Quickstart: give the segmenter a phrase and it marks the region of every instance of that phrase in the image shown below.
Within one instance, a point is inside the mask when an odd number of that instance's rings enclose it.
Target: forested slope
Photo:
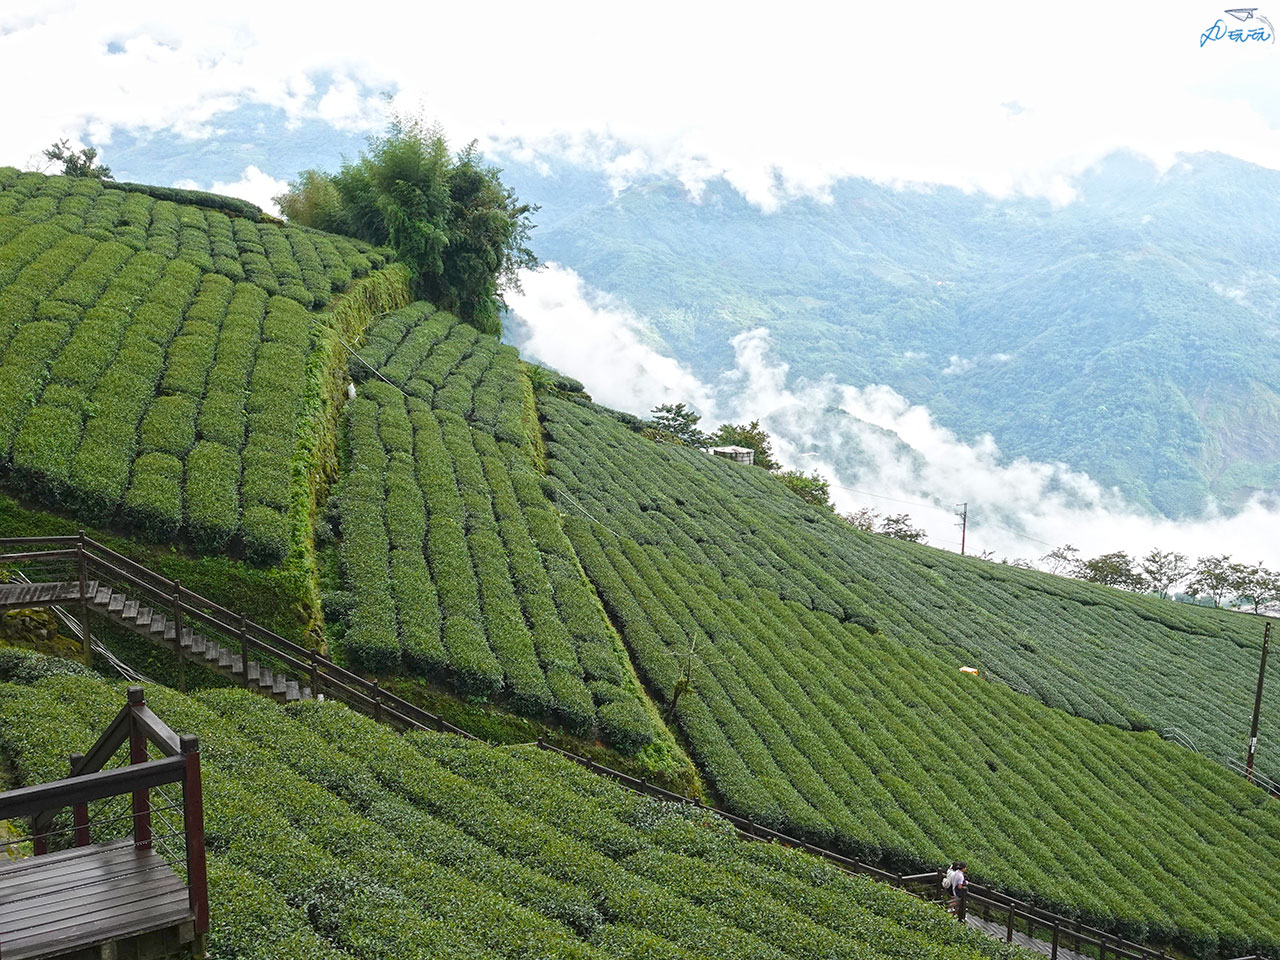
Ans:
[[[1022,955],[955,923],[938,908],[781,847],[739,840],[725,824],[689,808],[638,797],[558,758],[529,749],[503,750],[433,734],[400,735],[333,702],[279,707],[245,691],[210,691],[190,698],[150,685],[147,701],[167,724],[201,738],[212,923],[208,954],[215,960],[355,960],[598,960],[642,957],[651,960],[805,960],[817,956],[847,960],[1012,958]],[[62,777],[70,751],[84,751],[123,703],[123,688],[83,675],[0,683],[0,754],[23,783]],[[55,663],[0,654],[0,680],[60,673]]]

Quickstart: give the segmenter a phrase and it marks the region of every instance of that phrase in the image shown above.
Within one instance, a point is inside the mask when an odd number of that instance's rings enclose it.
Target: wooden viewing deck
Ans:
[[[194,921],[185,884],[162,857],[152,849],[137,849],[132,838],[70,849],[41,857],[32,857],[0,865],[0,956],[5,960],[25,960],[77,953],[125,938],[141,942],[147,934],[165,957],[195,940]]]
[[[72,756],[70,778],[0,793],[0,820],[28,818],[32,826],[27,836],[6,841],[7,846],[28,842],[34,856],[0,863],[0,960],[195,960],[203,957],[208,914],[199,747],[195,736],[178,736],[146,707],[140,687],[130,687],[127,703],[87,754]],[[89,804],[115,797],[131,797],[127,813],[93,819]],[[181,799],[155,805],[152,800],[168,783],[181,785]],[[129,745],[129,766],[103,769],[125,742]],[[132,836],[111,839],[110,824],[131,823]],[[71,826],[54,826],[57,814],[69,806],[73,812]],[[181,807],[181,826],[171,826],[163,812]],[[153,834],[153,813],[169,832]],[[148,743],[157,747],[162,757],[148,760]],[[182,857],[174,853],[168,842],[181,840]],[[175,862],[185,866],[186,882],[175,872]],[[156,846],[170,851],[163,857]]]

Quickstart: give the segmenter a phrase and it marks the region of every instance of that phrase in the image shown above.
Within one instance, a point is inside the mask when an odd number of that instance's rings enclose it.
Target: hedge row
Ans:
[[[349,470],[343,493],[343,555],[356,604],[346,642],[349,657],[368,668],[386,670],[396,650],[389,611],[396,611],[400,654],[413,672],[445,676],[465,691],[489,695],[501,692],[523,711],[555,716],[576,732],[596,730],[625,752],[636,752],[654,739],[654,728],[623,654],[534,478],[531,461],[517,444],[523,440],[523,375],[515,353],[447,316],[415,306],[389,315],[372,328],[362,355],[362,397],[351,405]],[[414,389],[416,383],[433,383],[429,407]],[[474,417],[473,394],[489,405],[484,420]],[[492,429],[509,418],[513,443]],[[535,493],[522,504],[516,486]],[[392,384],[406,380],[410,396]]]
[[[135,251],[150,250],[168,259],[183,258],[205,272],[216,272],[232,280],[253,282],[274,295],[284,295],[311,309],[327,305],[333,291],[344,289],[352,280],[386,264],[387,255],[356,240],[274,222],[262,217],[258,207],[237,199],[200,192],[127,183],[107,183],[36,174],[14,174],[0,181],[0,215],[31,224],[46,224],[99,241],[114,240]]]

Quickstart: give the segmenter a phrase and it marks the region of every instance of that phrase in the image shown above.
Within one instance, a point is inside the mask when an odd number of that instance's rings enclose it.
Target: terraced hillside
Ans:
[[[1258,619],[1175,605],[866,535],[797,499],[768,473],[648,440],[571,388],[525,366],[511,348],[408,296],[408,270],[353,242],[275,223],[236,200],[0,171],[0,176],[0,482],[24,504],[0,497],[0,524],[7,535],[83,517],[123,536],[182,548],[153,554],[166,569],[235,566],[247,608],[317,628],[319,586],[314,539],[342,588],[326,592],[324,634],[346,663],[391,679],[422,678],[467,700],[551,719],[653,765],[686,763],[662,712],[725,804],[761,822],[897,865],[928,866],[965,856],[983,881],[1133,936],[1173,942],[1198,955],[1280,948],[1280,805],[1220,767],[1149,730],[1173,725],[1223,757],[1242,744],[1257,654]],[[598,786],[546,761],[428,737],[399,741],[334,708],[298,705],[305,726],[232,693],[166,701],[225,751],[221,876],[273,918],[247,924],[337,955],[430,955],[442,927],[415,917],[409,904],[423,896],[502,897],[466,920],[467,956],[523,956],[557,943],[563,956],[720,956],[845,955],[837,936],[878,927],[751,866],[760,854],[703,842],[707,829],[618,800],[595,818]],[[88,731],[109,697],[94,681],[61,681],[0,695],[0,739],[22,772],[66,760],[41,717],[74,717]],[[431,865],[358,847],[373,822]],[[538,815],[506,829],[485,790]],[[263,779],[266,761],[294,764],[299,778]],[[257,842],[302,854],[249,862]],[[378,877],[377,897],[350,896],[355,877]],[[410,800],[450,826],[419,828]],[[326,734],[348,736],[355,759],[325,745]],[[250,587],[278,574],[290,585],[280,593]],[[446,855],[432,838],[448,835],[465,853]],[[806,915],[777,929],[759,917]],[[714,894],[688,879],[710,869]],[[1277,760],[1264,750],[1259,767],[1280,776]],[[340,481],[322,511],[317,504],[341,467]],[[959,674],[959,664],[980,666],[984,679]],[[610,873],[620,863],[642,886]]]
[[[1038,901],[1155,939],[1172,938],[1193,949],[1280,944],[1280,917],[1273,908],[1280,840],[1280,806],[1233,773],[1157,738],[1070,716],[1004,686],[961,674],[945,649],[997,621],[946,582],[941,553],[862,535],[790,495],[768,474],[678,447],[656,446],[597,408],[548,397],[541,405],[548,434],[550,488],[575,549],[655,698],[669,705],[687,667],[693,688],[676,701],[675,717],[697,763],[736,811],[901,864],[930,864],[965,855],[983,878]],[[1118,631],[1103,640],[1108,647],[1138,642]],[[980,561],[954,562],[977,581]],[[1019,602],[1036,603],[1045,593],[1025,590]]]
[[[543,646],[524,637],[516,601],[548,594],[540,575],[556,558],[581,564],[655,699],[669,710],[700,768],[737,812],[892,863],[925,866],[962,854],[978,864],[982,876],[1019,894],[1120,930],[1201,950],[1280,943],[1280,926],[1268,906],[1276,875],[1280,810],[1240,778],[1154,735],[1120,729],[1146,723],[1138,704],[1156,714],[1164,700],[1159,671],[1142,662],[1190,635],[1207,692],[1188,695],[1181,719],[1204,733],[1216,731],[1211,699],[1247,673],[1243,625],[1258,622],[1131,597],[865,535],[799,501],[771,476],[682,448],[655,445],[600,408],[544,390],[538,401],[546,447],[517,407],[523,375],[511,351],[417,305],[375,326],[363,358],[367,373],[349,419],[350,475],[343,492],[343,554],[354,591],[350,655],[450,676],[465,688],[512,691],[517,704],[545,704],[535,664]],[[1034,656],[1035,642],[1051,633],[1071,638],[1062,648],[1076,658],[1101,645],[1114,674],[1128,668],[1131,678],[1093,683],[1068,660]],[[962,675],[955,666],[976,659],[987,671],[1035,686],[1043,699],[1120,726],[1073,717],[1005,687]],[[1234,659],[1204,648],[1213,635],[1236,639]],[[483,627],[487,647],[473,629],[446,635],[449,617]],[[520,643],[503,640],[496,623],[517,627]],[[678,698],[686,670],[693,686]],[[547,456],[544,479],[533,470]]]
[[[844,874],[804,854],[738,839],[725,824],[685,808],[635,796],[557,758],[531,750],[500,750],[442,735],[399,735],[334,703],[305,703],[284,709],[243,691],[210,691],[191,698],[150,686],[148,702],[168,724],[201,736],[212,919],[209,956],[216,959],[441,960],[602,960],[606,958],[778,960],[813,958],[972,960],[1021,956],[905,894]],[[68,752],[87,748],[121,703],[123,690],[93,678],[50,676],[32,683],[0,683],[0,755],[24,782],[62,776]],[[0,679],[58,672],[56,665],[0,655]]]
[[[309,535],[309,488],[321,460],[331,373],[342,368],[336,336],[355,333],[367,318],[362,300],[404,301],[404,277],[392,273],[351,302],[317,314],[338,293],[386,261],[383,254],[353,240],[274,222],[244,202],[179,191],[153,191],[182,202],[109,186],[95,180],[44,176],[0,167],[0,475],[10,489],[94,524],[125,527],[145,541],[166,542],[178,537],[211,554],[231,548],[257,562],[277,563]]]
[[[540,486],[528,426],[538,436],[532,393],[515,350],[424,304],[415,304],[377,322],[352,373],[363,374],[358,398],[348,403],[348,473],[339,494],[342,536],[341,555],[350,591],[349,627],[339,645],[352,662],[372,671],[447,678],[464,693],[506,697],[521,712],[555,716],[577,733],[598,733],[624,753],[635,753],[658,739],[661,722],[646,704],[616,633],[611,628]]]

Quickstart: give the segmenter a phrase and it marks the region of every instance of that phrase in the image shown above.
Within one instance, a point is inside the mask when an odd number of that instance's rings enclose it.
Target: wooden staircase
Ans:
[[[400,729],[426,729],[452,733],[474,740],[468,732],[382,688],[376,678],[369,679],[338,664],[320,652],[295,643],[80,533],[76,536],[0,538],[0,610],[52,605],[62,615],[76,620],[86,657],[91,654],[90,615],[102,616],[176,655],[181,688],[186,664],[194,663],[283,703],[327,697],[339,700],[356,710]],[[8,570],[21,576],[4,579]]]
[[[189,662],[194,662],[233,680],[238,684],[254,688],[280,702],[290,702],[313,698],[311,687],[244,655],[245,651],[226,646],[188,626],[183,626],[179,638],[176,619],[156,609],[96,581],[86,581],[87,605],[89,609],[174,652]]]

